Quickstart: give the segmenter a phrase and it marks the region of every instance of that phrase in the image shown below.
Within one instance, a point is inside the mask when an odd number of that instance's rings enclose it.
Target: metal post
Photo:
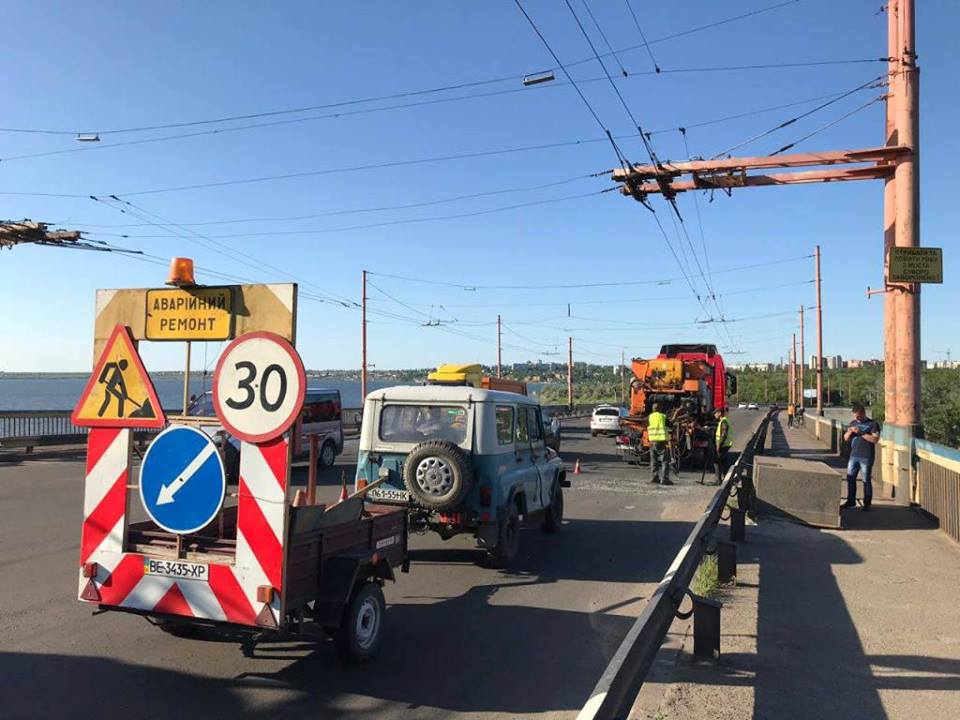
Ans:
[[[568,376],[567,380],[568,390],[568,409],[572,411],[574,406],[573,393],[573,367],[572,344],[572,337],[568,337]]]
[[[502,378],[502,365],[501,342],[501,315],[497,314],[497,377]]]
[[[817,320],[817,353],[816,376],[816,390],[817,394],[816,411],[818,416],[823,416],[823,365],[822,322],[821,281],[820,261],[821,257],[819,244],[815,249],[815,277]]]
[[[898,37],[896,57],[899,61],[892,93],[895,98],[894,117],[898,144],[911,150],[897,160],[895,171],[895,219],[894,244],[898,247],[918,247],[920,243],[919,220],[919,83],[915,43],[915,0],[897,0],[895,7]],[[894,289],[895,373],[894,420],[887,423],[885,435],[888,439],[887,449],[893,450],[896,496],[898,504],[909,504],[912,499],[910,469],[910,446],[912,438],[921,434],[920,365],[920,284],[906,284]]]
[[[625,368],[625,354],[623,350],[621,352],[621,364],[620,368],[621,384],[620,403],[621,407],[625,407],[626,401],[626,391]]]
[[[309,505],[315,504],[318,466],[318,436],[312,433],[309,437],[309,459],[307,489],[307,501]]]
[[[805,340],[804,317],[804,309],[802,305],[800,307],[800,340],[799,363],[799,376],[798,380],[799,402],[800,406],[805,406],[804,396],[805,384]]]
[[[182,403],[183,407],[182,414],[186,417],[189,407],[189,383],[191,363],[191,342],[186,340],[186,365],[183,383],[183,394]]]
[[[364,405],[367,392],[367,291],[367,270],[362,270],[362,317],[361,340],[362,349],[361,352],[361,406]]]

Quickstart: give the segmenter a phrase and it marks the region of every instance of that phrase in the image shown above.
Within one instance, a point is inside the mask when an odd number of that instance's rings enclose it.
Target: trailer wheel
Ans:
[[[490,566],[494,568],[505,568],[511,565],[519,552],[520,532],[520,522],[519,513],[516,505],[511,503],[505,510],[498,524],[497,543],[488,553],[488,561]]]
[[[340,627],[333,633],[337,650],[343,660],[352,663],[363,663],[369,661],[378,651],[383,638],[385,614],[385,599],[380,585],[373,581],[367,581],[360,584],[353,594],[348,605],[344,610],[344,615]]]

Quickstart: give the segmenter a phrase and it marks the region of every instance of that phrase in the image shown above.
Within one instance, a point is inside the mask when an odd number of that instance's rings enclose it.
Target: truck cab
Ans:
[[[465,386],[426,385],[385,388],[370,393],[365,400],[355,484],[358,490],[378,480],[380,484],[369,491],[370,498],[381,504],[401,505],[409,509],[412,525],[432,529],[446,539],[460,533],[472,533],[494,566],[507,566],[517,555],[521,520],[536,518],[547,533],[560,529],[563,506],[562,487],[568,485],[562,461],[546,446],[541,409],[534,399],[516,393]]]

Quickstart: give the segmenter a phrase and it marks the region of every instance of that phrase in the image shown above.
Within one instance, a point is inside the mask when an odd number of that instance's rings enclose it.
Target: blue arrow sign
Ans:
[[[157,525],[171,533],[188,534],[203,528],[215,518],[223,503],[226,487],[226,477],[224,467],[216,446],[208,436],[196,428],[185,426],[171,426],[159,434],[147,449],[141,465],[139,488],[144,508]]]

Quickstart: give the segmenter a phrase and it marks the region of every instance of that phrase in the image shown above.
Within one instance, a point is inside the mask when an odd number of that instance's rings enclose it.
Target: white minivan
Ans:
[[[596,436],[600,434],[610,434],[614,435],[620,432],[620,420],[622,412],[620,408],[612,405],[602,405],[595,408],[592,415],[590,423],[591,436]]]

